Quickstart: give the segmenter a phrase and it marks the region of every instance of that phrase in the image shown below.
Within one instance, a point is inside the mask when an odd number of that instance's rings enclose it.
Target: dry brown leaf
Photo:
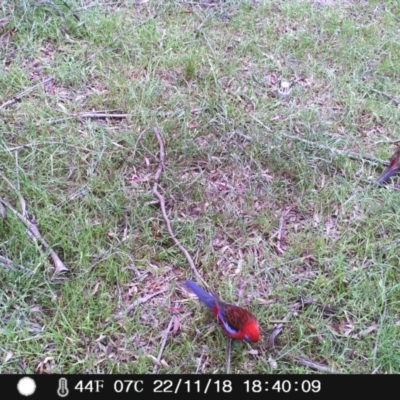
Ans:
[[[162,365],[167,368],[171,368],[170,367],[164,359],[163,359],[160,361],[161,365]]]
[[[318,227],[321,221],[321,217],[316,213],[314,213],[313,218],[314,222],[313,226],[316,227]]]
[[[11,29],[11,30],[1,35],[0,36],[0,44],[4,44],[11,41],[14,36],[16,32],[16,30],[15,29]]]
[[[368,334],[376,330],[377,328],[377,326],[375,325],[373,326],[371,326],[364,330],[359,333],[359,336],[363,336]]]
[[[89,296],[89,297],[93,297],[95,295],[98,290],[100,283],[101,282],[97,282],[94,287],[92,291]]]
[[[160,366],[161,366],[161,364],[158,360],[157,358],[150,354],[146,355],[152,360],[155,365]]]
[[[355,328],[353,324],[348,320],[346,323],[343,319],[337,327],[339,332],[343,333],[344,336],[349,336],[354,329]]]
[[[194,122],[189,122],[188,126],[190,130],[191,129],[195,129],[200,127],[200,125]]]
[[[6,213],[5,208],[1,202],[0,203],[0,217],[5,218],[6,218]]]
[[[69,114],[68,110],[66,108],[62,103],[58,103],[57,105],[61,110],[63,113],[68,114]]]
[[[99,338],[95,339],[95,342],[99,342],[105,338],[106,338],[106,336],[102,334],[100,334]]]
[[[8,21],[9,21],[8,18],[1,18],[0,21],[0,26],[1,28],[7,25]]]
[[[55,364],[55,361],[53,357],[46,357],[43,361],[39,362],[38,366],[36,369],[40,374],[47,373],[51,372]]]
[[[6,357],[5,356],[5,361],[4,361],[5,363],[10,360],[13,356],[14,355],[12,351],[8,351]]]
[[[175,334],[179,331],[180,327],[180,321],[178,316],[176,315],[174,315],[174,320],[173,331],[172,329],[173,334]]]
[[[50,254],[53,260],[55,268],[55,270],[54,274],[56,275],[68,270],[68,269],[58,256],[53,250],[50,250]]]
[[[272,357],[271,355],[268,360],[268,362],[272,369],[277,369],[278,367],[277,361],[273,358]]]
[[[376,325],[372,325],[364,330],[360,331],[358,334],[352,335],[352,338],[357,339],[364,336],[369,334],[377,329],[377,327]]]
[[[128,287],[128,292],[126,294],[125,299],[128,300],[133,297],[133,295],[137,293],[138,290],[137,287],[135,283],[130,283]]]

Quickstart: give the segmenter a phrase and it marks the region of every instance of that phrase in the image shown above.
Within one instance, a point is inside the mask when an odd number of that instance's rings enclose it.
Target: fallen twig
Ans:
[[[283,319],[282,322],[277,325],[272,332],[270,336],[267,344],[267,348],[272,349],[275,355],[280,357],[286,361],[292,362],[293,361],[300,365],[308,367],[315,370],[327,373],[333,372],[331,368],[299,357],[283,356],[280,355],[278,350],[275,347],[275,340],[278,335],[282,332],[285,326],[291,318],[293,314],[306,305],[312,304],[322,308],[323,312],[327,312],[328,315],[330,315],[337,312],[338,310],[334,308],[330,308],[310,300],[305,299],[303,296],[300,296],[300,300],[292,305],[291,310]]]
[[[159,365],[161,362],[162,355],[164,351],[169,333],[171,330],[174,320],[174,315],[172,315],[172,316],[169,323],[167,328],[164,332],[163,338],[159,352],[157,358],[158,363],[155,364],[153,368],[153,374],[156,374],[158,370]]]
[[[0,257],[0,265],[4,266],[6,268],[10,268],[16,266],[16,267],[25,271],[29,273],[32,273],[32,271],[25,267],[21,265],[16,264],[11,260],[5,257],[1,256]]]
[[[281,135],[289,139],[295,140],[304,143],[313,148],[330,151],[332,153],[347,157],[351,159],[365,161],[369,162],[370,164],[377,165],[381,164],[388,165],[388,161],[378,159],[373,157],[361,155],[353,152],[344,151],[327,146],[320,144],[314,142],[300,137],[291,135],[284,132],[280,132],[280,136]],[[250,115],[253,119],[263,127],[269,131],[271,131],[270,128],[255,117]]]
[[[26,368],[23,362],[18,359],[17,358],[17,362],[18,366],[22,369],[21,370],[25,372],[26,370]],[[9,354],[10,351],[8,351],[4,348],[1,346],[0,345],[0,350],[2,350],[6,355]],[[13,354],[12,355],[13,357]]]
[[[40,241],[43,246],[49,251],[55,267],[55,273],[59,274],[58,273],[69,270],[68,269],[55,252],[41,235],[36,225],[31,222],[27,218],[12,207],[6,200],[0,199],[0,202],[5,206],[19,218],[27,227],[29,231],[36,239]]]
[[[82,113],[70,114],[71,117],[80,118],[126,118],[130,116],[132,114],[115,114],[99,112],[84,112],[86,113]]]
[[[227,356],[226,367],[226,374],[230,374],[231,355],[231,351],[232,341],[230,338],[227,338],[226,351]]]
[[[195,374],[198,374],[200,369],[203,356],[203,350],[200,356],[201,357],[197,359],[197,368]]]
[[[396,105],[400,105],[400,101],[384,92],[376,89],[370,88],[370,90],[376,93],[380,94],[384,96],[395,103]]]
[[[0,106],[0,110],[4,109],[15,103],[23,97],[35,90],[38,87],[42,85],[44,86],[48,84],[54,80],[54,77],[49,77],[40,82],[33,86],[23,91],[16,95],[11,99],[7,101]]]
[[[294,358],[286,356],[282,358],[286,361],[295,361],[298,365],[305,366],[317,371],[328,373],[336,372],[332,370],[333,369],[329,367],[321,364],[315,363],[309,360],[304,359],[299,357],[294,357]]]
[[[237,135],[245,140],[250,141],[253,139],[250,136],[246,135],[239,131],[232,131],[234,132],[230,132],[230,137],[228,138],[232,138],[235,135]]]
[[[334,307],[327,306],[314,301],[313,299],[309,299],[304,296],[305,295],[300,294],[299,297],[301,301],[303,306],[313,305],[318,308],[321,309],[322,313],[326,316],[331,316],[339,312],[339,309]]]
[[[79,22],[80,22],[80,20],[77,14],[73,12],[73,11],[70,6],[63,1],[61,1],[64,5],[65,6],[70,10],[75,19]]]
[[[147,131],[147,129],[144,129],[139,135],[137,139],[133,153],[131,157],[132,157],[133,160],[135,157],[138,145],[141,140],[143,136]]]
[[[17,190],[13,184],[1,173],[0,172],[0,177],[8,184],[11,189],[15,191],[19,198],[20,203],[21,207],[21,212],[23,216],[26,216],[26,203],[22,195],[19,190]]]
[[[126,118],[132,115],[132,114],[113,113],[110,111],[105,112],[105,111],[84,112],[80,113],[69,114],[64,108],[63,111],[65,116],[58,118],[51,118],[47,120],[47,124],[54,124],[74,119],[82,119],[80,120],[86,119],[93,118],[91,119],[100,118],[112,118],[119,119]]]
[[[8,153],[14,151],[18,151],[25,148],[33,148],[38,146],[51,145],[59,145],[61,144],[66,147],[71,147],[80,149],[84,149],[85,151],[89,151],[89,149],[72,144],[66,143],[62,141],[45,141],[43,142],[36,142],[28,143],[21,145],[13,147],[8,147],[4,146],[4,148],[0,148],[1,153],[2,152],[6,152]]]
[[[284,243],[283,237],[284,231],[284,227],[285,219],[290,212],[291,211],[290,207],[285,210],[282,213],[280,220],[277,236],[277,242],[276,249],[280,252],[278,253],[282,254],[285,252],[283,248],[282,247],[283,241]]]
[[[300,309],[302,305],[300,302],[296,302],[292,307],[292,310],[283,318],[283,322],[278,324],[273,330],[270,336],[268,341],[267,348],[272,349],[276,348],[275,347],[275,340],[277,336],[281,333],[284,328],[284,327],[291,318],[294,313],[295,312]]]
[[[126,310],[120,312],[116,317],[118,318],[122,318],[122,317],[130,312],[139,305],[144,303],[156,296],[167,291],[167,289],[163,289],[163,290],[158,291],[147,296],[139,298],[140,299],[135,300],[132,304],[128,306]]]
[[[186,249],[179,241],[176,237],[172,229],[170,221],[167,214],[164,197],[160,194],[158,190],[160,178],[164,168],[165,156],[165,150],[163,141],[159,130],[155,126],[154,131],[157,138],[159,145],[159,149],[160,153],[159,158],[159,165],[156,171],[154,178],[153,194],[159,201],[162,214],[164,220],[167,226],[167,229],[170,236],[179,249],[180,249],[185,256],[192,270],[200,281],[207,287],[208,287],[207,283],[206,283],[198,272],[192,258],[189,253]]]
[[[313,305],[321,309],[325,316],[330,316],[338,312],[339,309],[327,306],[316,302],[311,299],[308,299],[301,295],[299,297],[299,301],[292,305],[291,310],[282,320],[282,322],[278,323],[272,332],[268,341],[267,347],[271,349],[275,349],[275,340],[277,336],[281,333],[284,327],[290,319],[292,317],[293,313],[297,311],[305,306],[309,305]]]
[[[202,21],[198,27],[195,31],[195,36],[198,37],[201,29],[204,25],[207,20],[209,19],[211,14],[207,14],[203,21]]]
[[[378,330],[376,337],[375,343],[373,351],[373,369],[372,373],[375,374],[377,369],[376,363],[377,361],[377,356],[379,344],[380,336],[385,318],[387,313],[387,308],[386,299],[383,312],[380,319],[380,322]]]
[[[84,185],[76,191],[69,195],[68,199],[61,201],[57,204],[52,207],[55,208],[62,207],[64,206],[70,202],[77,200],[76,199],[84,197],[88,192],[91,188],[89,185]]]

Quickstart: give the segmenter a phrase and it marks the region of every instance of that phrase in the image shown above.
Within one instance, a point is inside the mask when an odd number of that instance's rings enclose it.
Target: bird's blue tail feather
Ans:
[[[212,310],[216,303],[215,297],[201,288],[195,283],[189,280],[186,281],[186,286],[205,304],[208,308]]]

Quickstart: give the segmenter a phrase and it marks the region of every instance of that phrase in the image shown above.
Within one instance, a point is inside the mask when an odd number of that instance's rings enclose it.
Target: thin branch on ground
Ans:
[[[306,299],[304,296],[300,295],[300,300],[292,305],[291,309],[285,317],[277,325],[272,332],[268,341],[267,347],[271,349],[275,349],[275,340],[277,336],[281,333],[293,314],[305,306],[312,304],[321,309],[325,316],[330,316],[337,313],[339,309],[331,307],[317,303],[311,299]]]
[[[24,216],[12,207],[6,200],[0,199],[0,202],[19,218],[27,227],[30,233],[38,240],[39,240],[43,247],[45,247],[49,252],[54,264],[55,268],[55,273],[57,274],[64,271],[68,271],[68,269],[55,252],[41,235],[36,225],[30,221]]]
[[[0,152],[4,152],[9,153],[13,151],[18,151],[22,149],[29,148],[34,148],[38,146],[53,145],[62,145],[66,147],[71,147],[75,149],[82,149],[86,151],[92,151],[87,148],[78,146],[74,144],[66,143],[62,141],[45,141],[43,142],[36,142],[28,143],[21,145],[13,147],[8,147],[4,146],[4,148],[0,148]]]
[[[161,364],[161,359],[166,345],[167,339],[172,328],[174,321],[174,315],[172,315],[172,316],[169,323],[167,328],[164,332],[163,338],[159,352],[157,358],[158,363],[154,365],[153,370],[153,374],[156,374],[158,370],[159,364]]]
[[[385,302],[383,313],[381,314],[379,327],[378,330],[373,351],[373,369],[372,373],[375,374],[377,371],[377,365],[376,367],[377,361],[377,357],[380,337],[384,321],[387,314],[387,308],[386,299]]]
[[[400,143],[400,139],[390,140],[387,139],[383,140],[379,140],[374,142],[374,145],[381,144],[381,143],[388,144],[395,144],[393,145]]]
[[[317,143],[300,137],[291,135],[281,131],[280,134],[286,138],[302,142],[313,148],[329,151],[332,153],[347,157],[354,160],[363,161],[369,162],[370,164],[377,165],[388,165],[388,161],[378,159],[373,157],[362,155],[352,152],[344,151],[334,148]],[[270,128],[255,117],[250,115],[255,121],[270,132],[272,132]]]
[[[23,362],[18,359],[17,363],[18,365],[21,369],[21,370],[25,372],[26,369],[23,363]],[[0,346],[0,350],[4,352],[6,354],[7,354],[10,352],[4,348],[5,347]]]
[[[63,1],[61,1],[64,5],[65,6],[71,11],[71,13],[78,22],[80,21],[80,20],[77,14],[73,12],[73,11],[69,5]]]
[[[201,29],[204,25],[206,21],[210,18],[211,14],[207,14],[203,21],[200,24],[195,31],[195,35],[197,38],[199,34]]]
[[[253,139],[250,136],[246,135],[243,133],[239,131],[232,131],[234,132],[230,132],[230,134],[229,138],[231,138],[235,135],[236,135],[244,139],[245,140],[250,141]]]
[[[134,150],[133,151],[132,155],[131,156],[133,160],[135,157],[139,142],[140,142],[144,135],[147,131],[147,129],[144,129],[139,135],[136,141]]]
[[[0,105],[0,110],[4,109],[12,105],[22,98],[23,97],[27,95],[42,85],[44,86],[49,84],[50,83],[55,79],[52,76],[47,78],[33,86],[23,91],[16,95],[11,99]]]
[[[132,114],[117,114],[98,112],[83,112],[85,113],[81,113],[71,114],[70,117],[79,118],[126,118],[130,116]]]
[[[227,339],[226,350],[227,359],[226,364],[226,374],[230,374],[231,355],[232,340],[229,338]]]
[[[165,158],[165,149],[162,137],[157,127],[155,127],[154,132],[157,138],[159,145],[159,164],[154,177],[154,184],[152,193],[159,201],[162,214],[164,220],[167,226],[168,233],[174,242],[181,251],[185,256],[192,270],[199,280],[208,288],[207,284],[198,272],[193,260],[189,253],[186,249],[179,241],[176,237],[172,229],[170,221],[168,217],[165,204],[165,197],[158,192],[160,178],[164,168]]]
[[[328,307],[321,305],[310,300],[305,300],[301,297],[300,301],[293,304],[290,311],[288,313],[279,324],[275,327],[270,336],[267,344],[267,348],[272,349],[276,357],[280,357],[286,361],[292,362],[295,361],[299,365],[305,366],[318,371],[327,373],[331,373],[333,371],[330,367],[315,363],[311,361],[298,357],[284,356],[280,355],[280,352],[276,349],[275,342],[276,337],[282,332],[285,326],[289,321],[295,312],[296,312],[305,306],[311,304],[322,307],[323,311],[327,311]],[[330,314],[338,311],[337,309],[329,308]]]
[[[111,111],[105,112],[106,111],[88,112],[84,112],[80,113],[70,114],[65,110],[62,111],[67,115],[65,117],[55,118],[51,118],[46,121],[49,124],[54,124],[64,122],[69,120],[78,119],[82,120],[86,119],[105,118],[111,118],[120,119],[127,118],[133,114],[123,114],[117,113],[113,114]]]
[[[117,318],[122,318],[122,317],[130,312],[139,305],[144,303],[151,299],[152,298],[167,291],[167,289],[163,289],[163,290],[158,291],[147,296],[142,297],[136,300],[130,305],[128,306],[126,310],[120,312],[116,317]]]
[[[25,271],[29,273],[32,273],[32,271],[25,267],[21,265],[16,264],[11,260],[3,256],[0,256],[0,265],[6,268],[16,267]]]
[[[278,335],[282,332],[285,326],[291,318],[294,312],[298,310],[301,306],[301,304],[299,303],[295,303],[292,308],[292,309],[283,319],[281,323],[277,324],[277,326],[275,327],[270,335],[269,340],[268,338],[267,348],[272,349],[276,348],[275,347],[275,340]]]
[[[392,96],[382,91],[376,89],[370,88],[370,90],[376,93],[384,96],[393,102],[397,105],[400,105],[400,101],[395,98]]]
[[[61,201],[55,205],[53,205],[53,208],[60,208],[71,202],[75,201],[77,199],[85,197],[87,194],[91,189],[90,185],[85,185],[72,193],[68,196],[68,199]]]
[[[335,307],[331,307],[317,302],[310,298],[307,298],[302,294],[299,295],[300,301],[301,301],[303,306],[313,305],[319,309],[321,310],[325,317],[326,316],[331,316],[338,313],[339,309]]]
[[[312,369],[320,372],[329,373],[336,372],[329,367],[321,364],[315,363],[309,360],[304,359],[299,357],[292,358],[288,357],[283,357],[284,360],[289,361],[295,361],[298,365],[305,366]]]
[[[14,192],[18,195],[21,207],[21,212],[24,217],[26,216],[26,204],[25,200],[19,190],[15,188],[11,181],[9,181],[7,177],[6,177],[1,173],[0,172],[0,177],[5,181]]]
[[[200,356],[201,357],[197,359],[197,368],[195,374],[198,374],[200,369],[203,356],[203,350]]]
[[[281,216],[278,230],[277,235],[277,245],[275,246],[277,250],[278,250],[280,254],[284,254],[285,251],[284,250],[282,247],[284,230],[285,219],[291,210],[290,207],[289,208],[283,211]]]
[[[19,160],[18,155],[19,157],[19,152],[14,152],[15,164],[16,173],[17,185],[17,189],[20,194],[20,190],[21,186],[20,184],[19,169]],[[23,209],[23,215],[25,215],[25,211]],[[21,202],[21,199],[20,200]],[[21,205],[22,207],[22,204]]]

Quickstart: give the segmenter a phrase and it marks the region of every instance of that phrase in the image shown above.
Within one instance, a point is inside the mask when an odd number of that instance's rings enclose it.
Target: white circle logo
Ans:
[[[31,378],[29,377],[25,377],[20,379],[17,385],[17,389],[20,394],[25,396],[29,396],[33,394],[36,390],[36,386],[35,381]]]

